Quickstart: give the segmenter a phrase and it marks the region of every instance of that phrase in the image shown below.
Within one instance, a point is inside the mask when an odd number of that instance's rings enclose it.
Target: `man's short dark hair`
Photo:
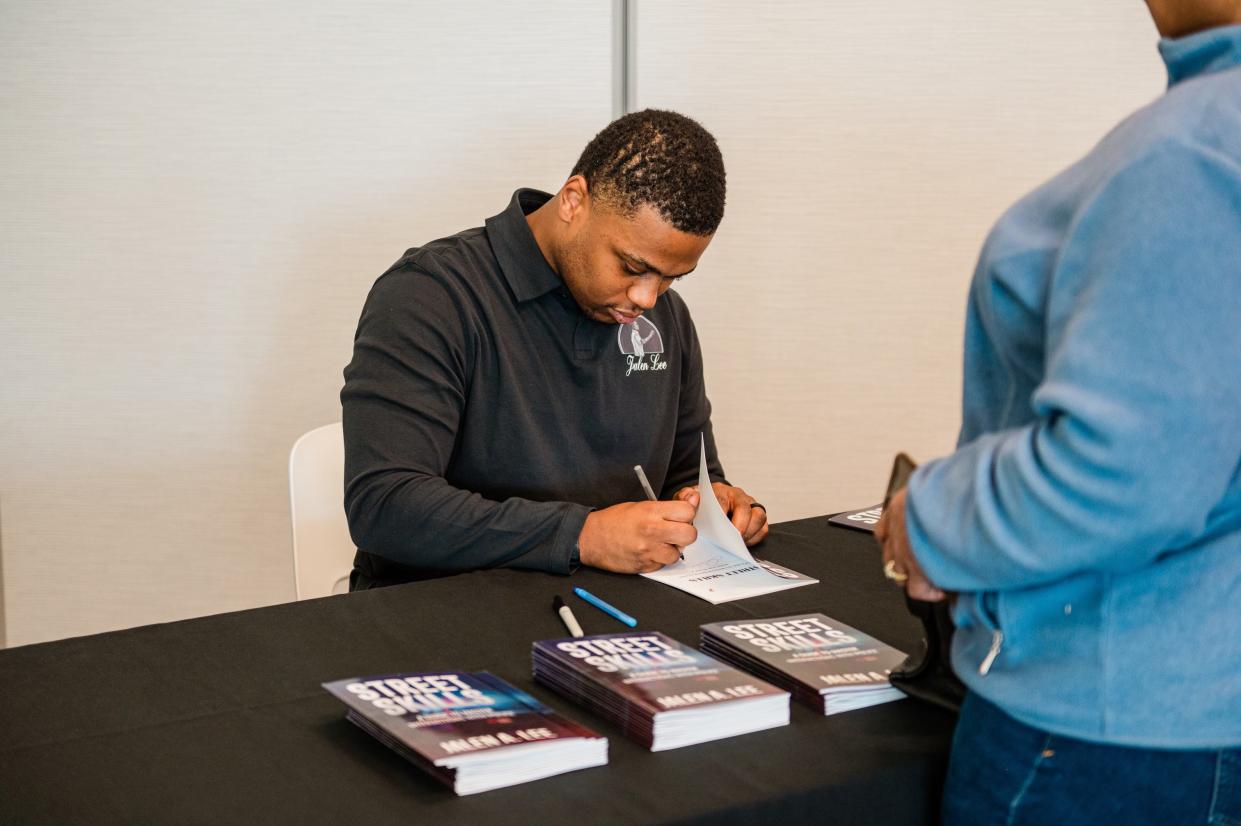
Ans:
[[[585,177],[591,196],[629,215],[644,204],[649,204],[678,230],[697,235],[709,235],[715,232],[723,217],[725,201],[725,172],[722,156],[714,137],[695,120],[671,111],[648,109],[618,118],[596,135],[586,147],[571,174]]]

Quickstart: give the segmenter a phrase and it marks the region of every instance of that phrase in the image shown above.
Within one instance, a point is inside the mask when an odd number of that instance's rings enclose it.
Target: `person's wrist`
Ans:
[[[594,558],[592,532],[597,520],[598,511],[592,511],[586,517],[581,531],[574,547],[578,566],[591,565]]]

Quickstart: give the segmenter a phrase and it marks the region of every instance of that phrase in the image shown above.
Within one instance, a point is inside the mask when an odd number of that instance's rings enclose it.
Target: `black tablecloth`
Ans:
[[[953,718],[911,699],[825,718],[794,701],[791,726],[655,754],[624,738],[615,727],[532,682],[530,642],[567,635],[549,603],[563,594],[588,634],[625,630],[619,623],[571,596],[572,585],[581,585],[639,618],[639,630],[658,630],[696,646],[700,623],[821,611],[909,652],[919,644],[919,628],[904,610],[900,593],[882,578],[873,539],[814,518],[774,526],[759,554],[821,579],[821,584],[717,606],[651,581],[585,569],[568,578],[530,572],[499,570],[0,651],[0,823],[315,823],[352,821],[372,824],[527,822],[556,823],[744,822],[901,824],[935,822]],[[438,669],[492,672],[610,737],[610,765],[460,799],[344,720],[344,707],[319,687],[323,681],[355,676]]]

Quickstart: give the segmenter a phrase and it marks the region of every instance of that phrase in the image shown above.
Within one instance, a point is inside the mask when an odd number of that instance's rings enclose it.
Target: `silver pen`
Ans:
[[[635,465],[633,469],[645,493],[650,501],[657,501],[658,499],[641,465]]]
[[[653,501],[659,501],[641,465],[635,465],[633,469],[643,489],[647,496],[648,500]],[[679,556],[681,561],[684,561],[684,554],[680,552]]]

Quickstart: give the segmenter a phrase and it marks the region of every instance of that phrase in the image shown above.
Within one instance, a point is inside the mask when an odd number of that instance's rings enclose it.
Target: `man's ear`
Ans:
[[[566,223],[571,223],[576,219],[585,215],[589,208],[589,194],[586,179],[581,175],[574,175],[567,180],[558,194],[557,216]]]

